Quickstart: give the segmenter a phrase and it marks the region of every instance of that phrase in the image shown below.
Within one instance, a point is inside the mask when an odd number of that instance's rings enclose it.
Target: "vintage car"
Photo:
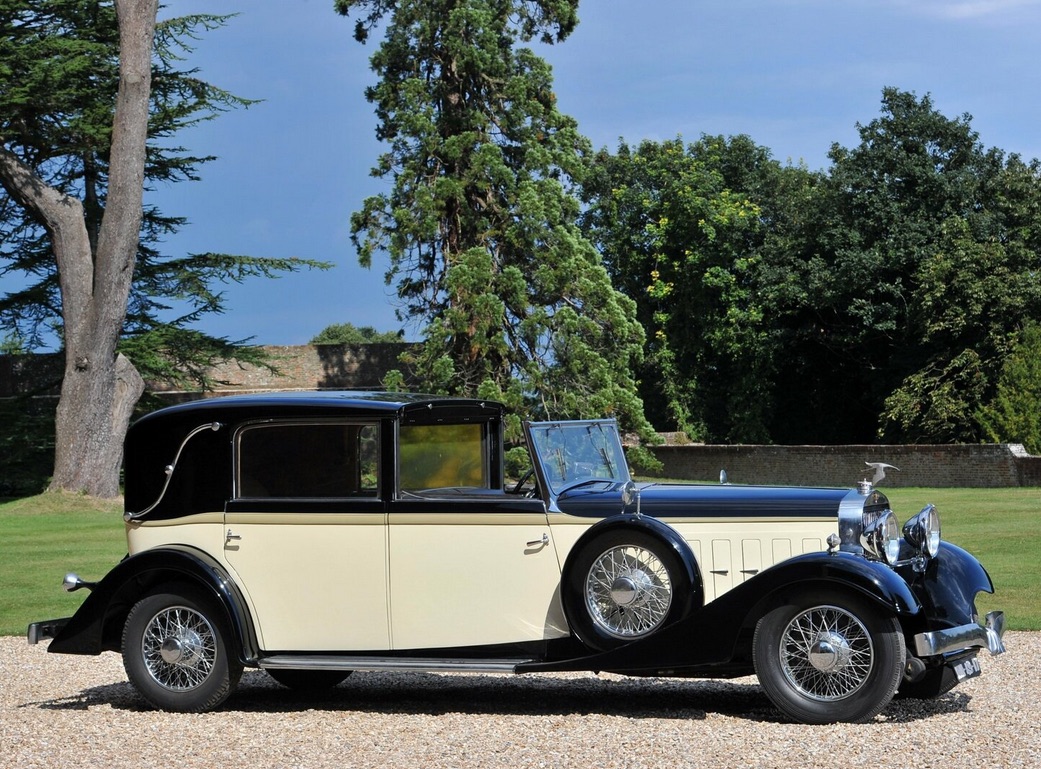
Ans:
[[[120,651],[128,678],[144,699],[161,710],[196,712],[217,708],[235,688],[244,667],[259,667],[287,687],[333,687],[355,670],[540,672],[605,671],[637,676],[728,677],[756,674],[767,695],[786,716],[803,722],[866,721],[898,695],[931,699],[980,672],[977,652],[1003,653],[1003,614],[992,611],[981,624],[973,601],[979,591],[993,592],[990,578],[974,556],[941,539],[938,512],[929,505],[900,528],[885,495],[867,481],[849,489],[632,482],[617,424],[610,420],[525,423],[532,468],[525,477],[509,482],[504,474],[504,408],[495,402],[387,393],[319,392],[233,396],[177,405],[149,414],[132,425],[125,444],[125,524],[129,554],[96,584],[68,574],[65,589],[92,588],[74,617],[30,624],[29,643],[51,638],[49,652],[84,654]]]

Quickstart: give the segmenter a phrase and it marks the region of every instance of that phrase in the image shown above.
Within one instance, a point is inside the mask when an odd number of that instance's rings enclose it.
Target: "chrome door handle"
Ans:
[[[542,538],[538,540],[528,541],[525,545],[530,548],[538,546],[547,546],[549,543],[549,538],[547,533],[543,533]]]
[[[241,535],[234,534],[230,528],[226,531],[226,544],[233,540],[241,540]]]

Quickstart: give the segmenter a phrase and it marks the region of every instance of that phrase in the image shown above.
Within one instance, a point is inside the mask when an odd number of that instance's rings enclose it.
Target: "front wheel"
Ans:
[[[805,594],[769,612],[760,619],[753,638],[753,655],[756,673],[768,696],[779,709],[797,721],[816,724],[839,722],[863,723],[877,715],[892,699],[902,678],[906,654],[904,639],[897,618],[886,615],[864,599],[849,595],[821,593]]]
[[[135,605],[128,616],[122,637],[122,655],[128,679],[145,699],[157,709],[176,712],[202,712],[216,708],[228,697],[237,684],[242,672],[242,665],[229,651],[229,635],[226,622],[212,600],[195,588],[188,585],[164,588],[146,596]]]

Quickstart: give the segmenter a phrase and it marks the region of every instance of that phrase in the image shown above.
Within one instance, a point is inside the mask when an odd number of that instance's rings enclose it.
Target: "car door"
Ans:
[[[379,423],[314,421],[278,422],[267,421],[243,426],[235,436],[236,471],[235,498],[228,503],[225,515],[224,557],[248,600],[262,648],[267,651],[385,650],[389,648],[386,511],[379,492]]]
[[[401,426],[398,441],[398,488],[388,510],[391,628],[393,649],[420,649],[479,646],[543,640],[568,634],[559,602],[559,566],[543,501],[505,493],[488,448],[497,444],[488,424],[474,424]]]

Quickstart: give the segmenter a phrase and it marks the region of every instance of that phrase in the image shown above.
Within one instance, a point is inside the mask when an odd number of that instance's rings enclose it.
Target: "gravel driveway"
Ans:
[[[165,714],[146,710],[127,682],[119,656],[82,657],[46,654],[44,646],[29,647],[23,638],[0,638],[0,767],[35,767],[206,767],[212,769],[291,767],[460,767],[861,767],[1041,767],[1041,633],[1006,633],[1007,655],[983,659],[984,674],[933,702],[896,701],[867,725],[804,726],[783,722],[752,678],[723,681],[661,679],[639,680],[607,675],[504,676],[359,673],[323,696],[306,698],[279,687],[261,671],[247,671],[238,690],[219,712],[197,715]]]

